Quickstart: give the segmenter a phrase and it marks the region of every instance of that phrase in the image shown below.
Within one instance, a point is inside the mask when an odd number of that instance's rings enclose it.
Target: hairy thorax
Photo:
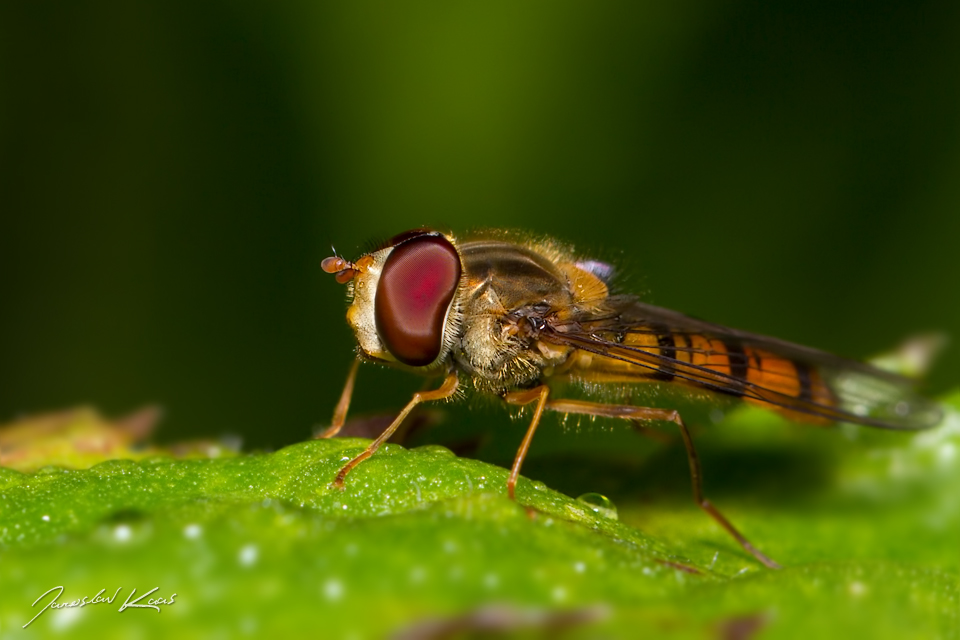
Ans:
[[[463,323],[460,329],[460,343],[452,355],[457,366],[473,376],[477,387],[482,391],[499,394],[509,390],[533,385],[568,360],[571,349],[548,344],[538,340],[538,329],[546,322],[555,321],[557,314],[575,307],[576,297],[569,272],[560,260],[552,261],[543,255],[513,243],[496,240],[478,240],[461,245],[461,253],[466,279],[466,288],[461,302]]]

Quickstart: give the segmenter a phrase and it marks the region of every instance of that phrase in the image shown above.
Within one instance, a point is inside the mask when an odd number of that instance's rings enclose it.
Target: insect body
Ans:
[[[940,420],[939,406],[912,393],[909,380],[866,365],[804,347],[711,324],[644,303],[632,295],[611,295],[608,285],[614,269],[603,263],[578,257],[571,250],[551,241],[526,241],[498,231],[463,240],[431,230],[417,229],[395,236],[382,247],[352,263],[336,256],[323,260],[323,269],[350,287],[352,302],[346,315],[359,343],[359,357],[422,373],[445,376],[437,390],[418,392],[377,440],[340,470],[334,484],[341,487],[349,471],[372,454],[388,439],[417,404],[452,397],[465,380],[482,393],[498,395],[512,405],[536,404],[534,414],[513,464],[507,485],[511,498],[523,460],[544,410],[639,421],[671,421],[678,426],[688,454],[695,501],[748,551],[769,567],[779,566],[752,546],[703,495],[699,462],[690,434],[676,410],[552,397],[557,382],[620,386],[636,383],[667,383],[736,397],[786,414],[797,420],[818,423],[844,421],[888,429],[914,430],[932,426]],[[359,360],[352,367],[331,426],[321,437],[335,436],[345,421]]]

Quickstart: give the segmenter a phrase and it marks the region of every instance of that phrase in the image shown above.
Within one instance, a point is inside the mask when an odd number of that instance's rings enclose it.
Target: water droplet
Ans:
[[[424,453],[439,456],[449,457],[455,455],[449,448],[438,445],[424,445],[416,448],[415,450]]]
[[[328,579],[323,587],[323,594],[328,600],[335,601],[340,600],[343,595],[344,589],[343,585],[338,579]]]
[[[957,448],[954,444],[947,442],[940,446],[939,450],[937,452],[938,461],[945,466],[950,464],[956,456]]]
[[[249,567],[256,563],[259,553],[258,547],[254,544],[248,544],[240,549],[238,556],[238,561],[241,566]]]
[[[52,465],[48,465],[40,468],[35,471],[35,475],[58,475],[62,473],[61,468]]]
[[[618,519],[617,509],[614,503],[608,498],[598,493],[587,493],[578,497],[577,501],[583,504],[598,515],[602,517],[614,520]]]

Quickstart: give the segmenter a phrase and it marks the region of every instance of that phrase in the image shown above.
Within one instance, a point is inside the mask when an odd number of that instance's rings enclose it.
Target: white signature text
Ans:
[[[103,596],[105,589],[101,589],[96,595],[91,598],[87,596],[71,601],[62,603],[58,601],[64,590],[64,586],[58,586],[50,589],[39,596],[31,606],[35,607],[46,597],[53,593],[53,597],[45,605],[23,628],[28,626],[48,609],[55,609],[84,607],[88,605],[107,603],[113,604],[123,587],[119,587],[110,597]],[[122,612],[127,609],[138,608],[155,609],[159,614],[161,606],[175,604],[176,592],[167,598],[157,597],[147,599],[145,603],[140,602],[158,590],[159,586],[154,588],[136,598],[137,588],[133,589],[119,608],[117,612]]]

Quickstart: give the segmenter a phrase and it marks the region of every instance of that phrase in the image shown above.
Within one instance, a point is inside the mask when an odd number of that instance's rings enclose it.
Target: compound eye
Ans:
[[[443,333],[447,312],[457,288],[461,274],[460,259],[452,244],[441,235],[420,233],[395,246],[383,266],[375,299],[375,319],[377,330],[387,349],[398,361],[411,366],[425,366],[436,360],[442,349]]]
[[[438,235],[436,231],[423,227],[406,231],[396,235],[391,238],[385,243],[384,247],[395,247],[419,236],[428,235],[434,236]]]

